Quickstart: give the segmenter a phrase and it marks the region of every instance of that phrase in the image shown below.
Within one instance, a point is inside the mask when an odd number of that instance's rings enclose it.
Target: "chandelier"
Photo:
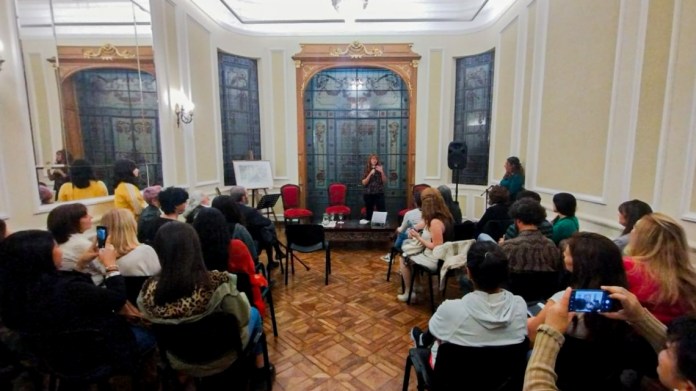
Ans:
[[[333,6],[347,24],[354,23],[357,17],[367,6],[369,0],[331,0]]]

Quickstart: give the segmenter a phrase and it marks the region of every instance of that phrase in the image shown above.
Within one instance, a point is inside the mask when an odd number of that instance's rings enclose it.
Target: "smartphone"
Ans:
[[[97,244],[98,248],[104,248],[106,244],[106,240],[108,235],[107,228],[108,227],[102,226],[98,226],[96,227],[97,237]]]
[[[609,292],[599,289],[573,289],[570,297],[568,310],[572,312],[614,312],[619,310],[620,306],[618,301],[609,297]]]

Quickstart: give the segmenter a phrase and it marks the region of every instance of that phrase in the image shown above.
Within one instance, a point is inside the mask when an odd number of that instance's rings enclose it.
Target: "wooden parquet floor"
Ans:
[[[279,336],[273,337],[269,314],[264,320],[271,360],[276,367],[276,378],[273,390],[298,390],[400,390],[402,386],[405,358],[412,343],[408,333],[412,326],[426,327],[431,314],[429,300],[422,300],[410,306],[398,301],[396,297],[401,288],[400,278],[393,266],[391,281],[386,281],[387,263],[379,258],[388,251],[388,245],[344,243],[332,243],[331,257],[332,271],[328,286],[324,286],[324,251],[297,255],[312,268],[307,272],[299,263],[295,262],[295,274],[290,276],[286,287],[279,269],[274,269],[271,278],[275,280],[273,291]],[[415,372],[411,374],[410,389],[416,390]],[[455,297],[458,293],[457,288],[448,290],[448,297]],[[284,241],[284,234],[279,232],[279,238]]]

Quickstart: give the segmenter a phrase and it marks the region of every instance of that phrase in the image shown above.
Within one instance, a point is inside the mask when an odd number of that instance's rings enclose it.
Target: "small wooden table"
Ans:
[[[335,226],[325,226],[324,229],[327,240],[345,242],[389,242],[396,229],[396,225],[388,221],[384,226],[371,226],[371,224],[360,224],[355,220],[348,220],[340,224],[337,221]]]

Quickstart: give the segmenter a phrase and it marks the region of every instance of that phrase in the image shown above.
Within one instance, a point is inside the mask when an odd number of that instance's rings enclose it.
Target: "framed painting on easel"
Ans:
[[[236,184],[250,190],[253,189],[265,189],[273,187],[273,179],[270,161],[261,160],[253,161],[235,160],[233,163],[234,172],[236,180]]]

